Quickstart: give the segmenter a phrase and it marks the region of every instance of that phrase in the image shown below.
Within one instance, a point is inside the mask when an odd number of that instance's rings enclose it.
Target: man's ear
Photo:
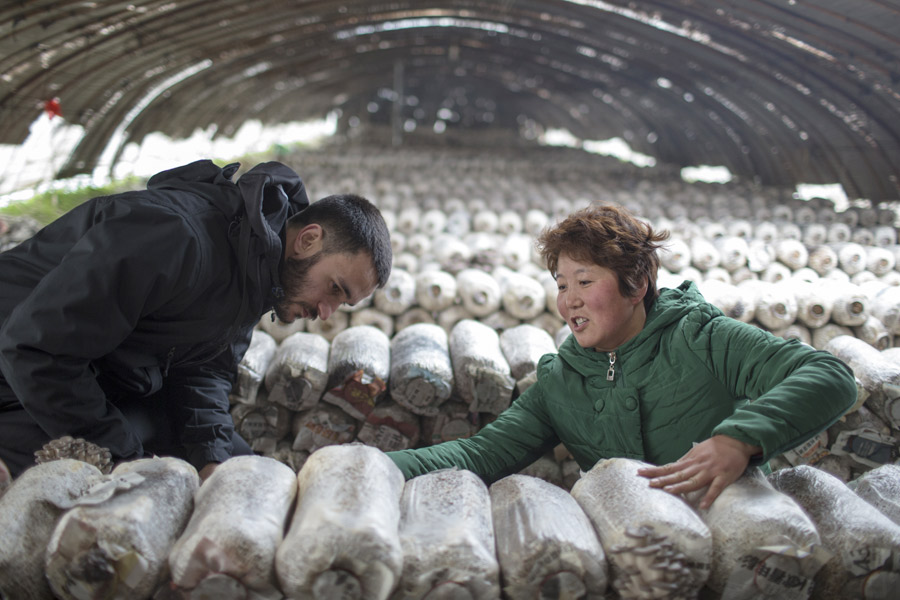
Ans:
[[[324,232],[322,228],[319,224],[309,224],[296,231],[292,242],[289,243],[288,250],[288,256],[292,258],[307,258],[316,254],[322,249]]]

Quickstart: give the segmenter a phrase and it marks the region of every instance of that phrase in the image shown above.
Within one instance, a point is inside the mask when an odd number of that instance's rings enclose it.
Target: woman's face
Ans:
[[[635,297],[625,297],[620,293],[617,275],[611,270],[593,263],[576,261],[566,254],[560,254],[558,261],[556,278],[558,287],[557,308],[571,329],[580,346],[606,352],[613,351],[640,332],[644,325],[646,318],[642,297],[646,291],[646,281]]]

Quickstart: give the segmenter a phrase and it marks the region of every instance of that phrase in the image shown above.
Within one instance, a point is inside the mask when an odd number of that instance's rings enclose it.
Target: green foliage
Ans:
[[[0,207],[0,216],[21,217],[30,217],[45,225],[51,222],[69,210],[92,198],[132,190],[145,189],[146,179],[138,177],[132,177],[127,179],[111,183],[103,187],[88,186],[74,190],[53,190],[38,194],[27,200],[14,202],[4,207]],[[243,155],[231,160],[213,159],[216,164],[223,166],[232,162],[240,162],[242,166],[235,178],[236,179],[244,172],[258,163],[273,160],[285,161],[291,152],[306,145],[301,142],[287,145],[277,144],[266,151]],[[180,165],[172,164],[173,168]]]
[[[50,223],[64,213],[92,198],[140,188],[145,185],[142,179],[136,178],[132,178],[100,187],[89,186],[75,190],[53,190],[38,194],[27,200],[12,203],[7,206],[0,208],[0,216],[25,217],[31,217],[44,225]]]

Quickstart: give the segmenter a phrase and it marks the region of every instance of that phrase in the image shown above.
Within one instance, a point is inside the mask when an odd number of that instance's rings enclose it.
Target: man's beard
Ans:
[[[281,266],[279,273],[283,294],[281,298],[277,299],[273,308],[276,315],[282,322],[291,322],[295,319],[289,311],[288,305],[292,303],[290,299],[297,297],[308,284],[309,271],[321,258],[323,254],[321,251],[307,258],[287,258]],[[318,317],[316,309],[301,302],[302,307],[308,313],[310,320]]]

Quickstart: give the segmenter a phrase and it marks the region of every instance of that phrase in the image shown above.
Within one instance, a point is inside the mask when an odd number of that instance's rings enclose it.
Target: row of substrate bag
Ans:
[[[231,400],[236,429],[257,452],[278,457],[298,469],[308,454],[325,445],[359,441],[388,452],[472,435],[481,425],[507,408],[515,395],[534,382],[537,361],[545,354],[557,351],[553,338],[544,330],[526,323],[499,333],[487,325],[471,319],[460,320],[449,333],[434,323],[416,323],[397,332],[391,339],[377,327],[365,325],[350,327],[338,333],[330,342],[316,333],[295,332],[278,343],[264,331],[257,329],[239,369]]]
[[[652,223],[655,229],[669,229],[675,237],[690,239],[702,236],[710,240],[726,235],[751,240],[772,242],[777,239],[798,239],[811,246],[827,243],[855,242],[867,246],[886,246],[898,243],[895,225],[896,215],[891,211],[891,218],[883,223],[858,224],[855,220],[839,217],[852,216],[852,212],[838,214],[831,212],[832,219],[811,219],[794,220],[792,213],[782,213],[788,207],[778,206],[772,218],[758,219],[747,219],[728,216],[712,219],[708,215],[697,218],[652,216],[643,208],[637,209],[636,216]],[[523,234],[535,236],[550,224],[589,204],[585,201],[576,203],[565,203],[563,211],[556,207],[522,210],[510,207],[498,210],[460,205],[451,209],[435,209],[423,210],[417,207],[410,207],[398,212],[381,209],[389,229],[395,237],[395,250],[416,252],[433,246],[434,241],[447,236],[458,239],[471,234],[497,234],[505,237]]]
[[[462,319],[449,332],[435,323],[414,323],[390,337],[377,327],[362,325],[345,328],[330,341],[317,334],[299,331],[279,341],[260,329],[254,331],[251,346],[240,366],[232,397],[232,413],[238,431],[258,453],[275,457],[298,469],[310,452],[325,445],[359,441],[386,451],[418,447],[471,436],[500,413],[536,380],[536,367],[541,357],[555,352],[563,337],[552,338],[544,329],[525,323],[499,331],[475,319]],[[858,402],[842,419],[805,445],[781,457],[789,465],[815,463],[847,482],[877,465],[897,462],[900,450],[900,348],[880,349],[838,329],[819,346],[849,364],[857,377]],[[577,475],[577,466],[564,448],[558,448],[525,471],[568,488]]]
[[[485,210],[501,213],[508,209],[524,215],[528,210],[540,210],[564,217],[584,198],[618,203],[650,218],[660,218],[720,221],[729,218],[791,221],[799,224],[843,222],[853,226],[870,226],[895,223],[896,213],[889,203],[868,206],[855,202],[838,212],[833,201],[822,198],[803,200],[793,198],[794,190],[790,188],[762,187],[741,182],[714,185],[686,182],[677,174],[622,173],[618,167],[611,170],[594,156],[548,152],[544,149],[511,158],[507,153],[465,157],[421,147],[412,158],[394,150],[386,155],[380,146],[376,151],[355,152],[350,160],[344,147],[339,153],[321,149],[294,155],[286,160],[302,166],[308,187],[314,191],[319,188],[318,182],[328,182],[328,194],[336,189],[353,190],[374,199],[383,210],[397,213],[441,210],[448,213],[464,212],[474,215]]]
[[[721,223],[701,223],[660,220],[655,226],[672,230],[673,236],[659,252],[662,267],[658,281],[661,287],[675,287],[687,278],[701,284],[705,295],[731,317],[754,323],[781,336],[800,339],[819,348],[836,332],[855,335],[880,348],[890,345],[896,310],[896,294],[880,292],[900,285],[896,229],[888,224],[856,230],[868,235],[852,235],[846,222],[822,223],[758,222],[736,219]],[[499,330],[526,322],[542,327],[553,335],[562,325],[556,305],[556,284],[535,255],[534,235],[553,218],[550,213],[534,210],[524,233],[474,232],[469,234],[423,233],[408,235],[394,229],[395,265],[389,282],[354,309],[336,312],[329,320],[309,323],[308,330],[330,338],[348,326],[367,324],[381,328],[388,335],[414,322],[436,322],[448,330],[461,318],[476,318]],[[764,283],[791,283],[794,290],[773,290]],[[830,304],[838,302],[833,319]]]
[[[894,599],[900,576],[900,467],[890,464],[869,472],[851,487],[823,471],[807,465],[780,470],[767,477],[754,468],[728,487],[708,509],[695,509],[696,497],[683,498],[648,486],[636,469],[646,464],[632,459],[601,460],[578,480],[570,492],[534,477],[514,474],[487,486],[469,470],[443,469],[405,481],[400,471],[381,450],[360,444],[326,446],[312,454],[299,473],[268,457],[246,456],[226,460],[202,486],[193,467],[175,458],[152,458],[123,463],[107,475],[81,460],[63,459],[39,464],[22,474],[0,499],[0,597],[8,600],[281,599],[351,600],[581,598],[666,599],[715,598],[739,600],[769,597],[790,600]]]
[[[668,230],[671,235],[660,254],[663,266],[671,272],[691,271],[712,276],[733,278],[736,282],[749,277],[772,278],[808,266],[822,274],[837,268],[858,278],[883,275],[896,267],[898,251],[897,232],[893,225],[853,230],[841,222],[827,226],[815,224],[802,227],[789,223],[735,221],[703,224],[662,220],[652,223],[655,230]],[[498,266],[519,270],[531,262],[543,267],[534,247],[534,240],[551,221],[547,213],[530,210],[527,230],[520,232],[480,231],[403,233],[392,229],[391,239],[395,265],[414,273],[439,268],[455,273],[466,267],[476,266],[489,270]],[[870,273],[857,275],[867,269]]]
[[[422,322],[437,323],[449,333],[455,323],[465,318],[478,319],[499,330],[523,323],[534,324],[554,335],[564,323],[556,310],[556,284],[547,276],[537,273],[533,276],[504,268],[489,272],[479,268],[467,268],[455,274],[442,270],[431,270],[414,274],[395,266],[386,285],[353,307],[342,307],[325,321],[298,320],[288,326],[266,315],[260,320],[260,327],[280,342],[286,336],[299,330],[318,334],[330,340],[343,329],[360,325],[375,326],[390,336],[409,325]]]
[[[557,285],[548,272],[535,269],[515,271],[501,265],[490,272],[477,267],[468,267],[454,274],[441,269],[427,270],[414,274],[396,267],[385,285],[355,307],[337,311],[326,321],[296,321],[288,326],[265,315],[260,322],[260,327],[280,342],[288,335],[301,331],[317,334],[329,340],[348,327],[367,325],[379,328],[389,336],[415,323],[436,323],[448,332],[462,319],[475,319],[499,331],[526,323],[543,329],[555,338],[566,328],[556,305]],[[839,268],[822,275],[807,266],[770,279],[749,278],[736,282],[713,276],[705,277],[698,273],[660,272],[657,287],[677,287],[687,279],[695,281],[704,297],[730,317],[754,324],[784,338],[796,338],[821,350],[834,335],[854,335],[881,349],[893,346],[893,336],[900,332],[900,272],[890,271],[891,276],[852,280]]]

